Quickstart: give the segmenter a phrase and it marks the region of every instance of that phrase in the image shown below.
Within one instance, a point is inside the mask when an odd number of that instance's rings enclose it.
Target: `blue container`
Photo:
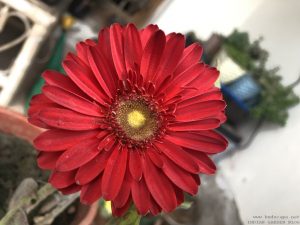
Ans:
[[[249,111],[251,107],[253,107],[258,101],[261,90],[260,86],[259,86],[250,74],[245,74],[237,79],[237,80],[233,81],[228,84],[222,84],[221,87],[223,94],[228,97],[238,105],[241,109],[245,111]]]

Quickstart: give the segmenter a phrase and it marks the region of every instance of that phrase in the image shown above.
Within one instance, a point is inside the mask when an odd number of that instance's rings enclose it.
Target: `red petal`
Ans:
[[[97,148],[98,148],[99,151],[103,150],[108,151],[112,149],[116,140],[115,141],[115,137],[114,134],[110,133],[109,135],[106,131],[103,131],[102,134],[101,134],[97,137],[101,140]]]
[[[155,167],[149,158],[146,155],[145,160],[143,164],[143,171],[146,183],[149,190],[151,194],[155,200],[162,208],[165,212],[169,212],[175,209],[177,205],[176,197],[173,186],[161,170]]]
[[[50,126],[57,128],[69,130],[90,130],[95,129],[100,127],[100,120],[98,117],[94,117],[83,115],[67,109],[53,108],[48,108],[50,109],[45,108],[45,109],[41,111],[39,115],[39,119]]]
[[[151,77],[156,73],[158,66],[160,62],[161,56],[164,50],[165,44],[165,35],[161,30],[157,30],[151,37],[147,43],[144,50],[142,55],[140,72],[146,80],[151,80]]]
[[[125,205],[120,208],[117,208],[114,203],[113,201],[112,203],[112,207],[111,205],[112,211],[112,215],[118,217],[120,217],[124,215],[128,210],[131,204],[130,205],[131,201],[131,197],[130,199],[129,197]]]
[[[156,25],[151,24],[149,25],[145,28],[140,31],[140,35],[142,44],[142,46],[144,49],[146,45],[150,38],[155,32],[159,30],[158,26]]]
[[[139,181],[141,179],[142,175],[142,171],[141,158],[138,151],[134,150],[130,150],[129,152],[130,157],[129,158],[129,169],[132,176],[135,180]]]
[[[92,46],[92,47],[97,45],[97,44],[94,40],[90,39],[86,39],[85,42],[87,45]]]
[[[102,186],[103,194],[103,198],[106,200],[113,200],[118,194],[120,190],[124,177],[126,169],[127,159],[127,155],[128,153],[127,149],[119,149],[119,148],[118,144],[116,148],[112,150],[113,152],[109,159],[108,160],[105,170],[104,170]]]
[[[102,151],[101,153],[97,155],[97,156],[87,163],[79,168],[75,178],[77,184],[82,185],[84,185],[90,182],[91,181],[101,173],[104,169],[106,165],[108,159],[110,155],[110,152]]]
[[[155,96],[158,96],[164,93],[164,92],[168,87],[168,86],[173,79],[173,77],[174,76],[171,75],[167,76],[161,77],[161,79],[157,78],[159,79],[157,82],[157,86],[155,90]]]
[[[182,57],[176,68],[175,73],[174,71],[175,76],[176,76],[184,71],[192,65],[193,65],[198,62],[199,62],[203,51],[202,47],[197,43],[193,43],[193,44],[184,49]]]
[[[54,187],[58,189],[65,188],[75,183],[74,177],[75,179],[76,170],[74,170],[72,171],[65,172],[53,171],[49,179],[49,183],[54,186]]]
[[[114,71],[108,65],[108,64],[107,60],[103,54],[96,49],[96,47],[90,47],[88,51],[88,57],[90,64],[91,67],[99,83],[103,89],[110,97],[113,97],[116,93],[115,94],[116,88],[116,82],[113,75]]]
[[[205,67],[204,64],[200,63],[198,63],[191,66],[180,74],[175,77],[168,85],[166,93],[168,99],[177,95],[182,89],[184,87],[191,81],[201,74]]]
[[[199,169],[197,163],[192,160],[194,159],[181,148],[181,147],[174,144],[173,143],[166,140],[164,140],[163,143],[156,142],[155,145],[155,146],[161,151],[169,158],[179,166],[188,171],[192,173],[198,173],[199,171]]]
[[[110,41],[110,31],[109,27],[107,27],[103,29],[99,32],[98,39],[98,43],[97,47],[99,48],[100,52],[101,52],[105,55],[106,59],[110,62],[112,62],[111,48]]]
[[[206,69],[203,72],[203,73],[198,76],[192,81],[190,83],[188,86],[197,88],[199,90],[207,90],[212,87],[214,87],[214,85],[219,76],[219,72],[217,69],[210,67],[206,65]]]
[[[163,161],[161,157],[162,157],[161,153],[159,153],[155,150],[157,149],[153,149],[151,148],[147,150],[147,153],[152,162],[157,166],[157,167],[162,168],[163,164]]]
[[[192,174],[189,173],[179,167],[171,161],[170,160],[166,158],[164,161],[163,171],[171,181],[181,189],[186,192],[192,195],[194,195],[196,194],[198,190],[198,186],[194,179],[193,180]]]
[[[120,208],[124,206],[127,202],[130,196],[131,186],[132,178],[131,178],[129,170],[127,168],[123,183],[119,192],[115,199],[113,201],[114,206],[118,208]]]
[[[98,140],[94,138],[93,138],[80,143],[70,148],[63,153],[58,160],[56,164],[56,166],[57,170],[62,171],[69,171],[80,167],[85,164],[91,160],[97,155],[99,154],[99,150],[97,148]]]
[[[201,102],[206,102],[212,100],[222,100],[222,94],[220,90],[211,89],[213,90],[209,91],[208,91],[199,95],[197,95],[193,97],[185,99],[178,104],[181,107],[186,107],[190,105],[197,104]]]
[[[60,156],[61,156],[62,152],[39,152],[37,159],[37,163],[40,168],[42,169],[46,169],[53,170],[55,168],[56,162]]]
[[[56,71],[46,70],[42,75],[46,82],[46,84],[57,87],[74,94],[77,95],[78,95],[84,98],[90,99],[90,97],[83,92],[82,91],[81,89],[77,87],[69,77]]]
[[[102,184],[102,177],[101,175],[99,176],[91,182],[83,186],[82,187],[81,191],[80,200],[83,204],[91,204],[100,199],[102,195],[101,182]]]
[[[175,113],[177,122],[178,121],[192,121],[199,120],[207,118],[214,118],[220,111],[224,110],[226,105],[224,101],[220,100],[210,100],[212,101],[199,102],[199,103],[183,107],[178,106]]]
[[[30,106],[37,104],[39,105],[52,103],[53,102],[49,99],[43,94],[36,94],[38,95],[34,95],[31,100],[30,102]]]
[[[200,176],[197,174],[193,174],[193,177],[198,186],[200,186],[201,182],[200,180]]]
[[[68,59],[76,56],[70,56],[63,61],[63,67],[66,72],[68,75],[77,86],[94,100],[98,102],[103,105],[107,104],[106,97],[101,91],[100,87],[95,84],[97,84],[97,80],[93,77],[92,72],[76,62],[72,59]]]
[[[62,89],[53,86],[45,85],[42,90],[46,97],[47,97],[56,103],[60,105],[80,113],[93,116],[102,116],[101,109],[97,104],[93,103],[88,100],[81,97],[77,95],[75,95]]]
[[[182,55],[184,49],[185,41],[184,36],[181,34],[177,34],[173,33],[168,35],[169,39],[166,43],[165,48],[163,54],[161,58],[161,61],[157,71],[156,77],[158,80],[157,84],[159,84],[162,82],[163,78],[173,73],[176,66]]]
[[[88,65],[88,61],[87,54],[88,45],[85,42],[81,41],[82,42],[78,42],[76,45],[76,52],[78,57],[87,65]]]
[[[216,118],[220,121],[220,125],[221,124],[225,122],[227,118],[224,111],[223,111],[219,113]]]
[[[206,119],[188,122],[179,122],[173,123],[168,126],[169,129],[173,131],[196,131],[205,130],[214,129],[220,126],[220,121],[219,119],[209,118],[211,119]]]
[[[174,189],[176,194],[177,204],[179,205],[183,203],[184,201],[184,195],[183,191],[179,188],[175,186],[174,185]]]
[[[202,152],[196,151],[189,149],[185,149],[194,159],[197,163],[200,169],[201,174],[202,173],[209,174],[214,174],[216,170],[216,167],[213,161],[207,155],[207,154]]]
[[[73,78],[68,74],[71,79],[72,79],[74,83],[85,92],[90,92],[87,94],[93,98],[93,99],[97,101],[97,96],[98,98],[98,102],[103,100],[110,101],[107,94],[99,84],[89,65],[89,66],[85,65],[77,56],[71,53],[68,53],[64,61],[69,61],[74,63],[74,66],[79,70],[75,70],[74,74],[73,75],[72,73]],[[95,95],[95,98],[89,94]],[[85,90],[82,89],[83,88],[85,89],[86,86],[88,88]],[[73,76],[75,73],[75,77]],[[79,78],[79,83],[78,81]],[[83,84],[84,86],[81,85]],[[75,81],[76,78],[76,82]]]
[[[91,40],[87,40],[84,42],[80,42],[76,44],[76,52],[79,58],[87,65],[89,65],[87,53],[87,50],[89,46],[94,46],[97,44],[93,41]]]
[[[57,104],[53,102],[49,99],[43,94],[39,94],[34,96],[33,96],[30,103],[30,106],[28,110],[28,115],[30,119],[37,119],[39,120],[38,116],[40,112],[41,111],[45,108],[50,108],[52,107],[63,108]]]
[[[112,56],[115,67],[120,79],[123,79],[126,72],[124,55],[123,36],[123,28],[118,24],[113,24],[110,28],[110,39]]]
[[[28,120],[28,122],[38,127],[46,129],[50,129],[52,128],[37,118],[33,117],[30,117],[26,120]]]
[[[32,124],[42,128],[48,129],[52,128],[40,120],[39,115],[40,111],[46,107],[59,107],[59,105],[55,103],[52,102],[52,101],[42,94],[38,94],[38,95],[33,96],[30,102],[30,105],[27,113],[28,115],[28,122],[32,123]]]
[[[154,216],[160,213],[161,212],[161,208],[156,202],[151,195],[150,199],[151,203],[150,201],[150,211],[153,216]]]
[[[112,57],[111,47],[110,38],[110,29],[108,28],[104,28],[99,32],[97,49],[105,56],[107,64],[107,66],[111,71],[111,76],[114,80],[117,85],[118,76],[117,72],[116,72]]]
[[[125,29],[124,36],[124,47],[125,61],[127,70],[132,69],[130,70],[135,70],[135,65],[140,65],[142,53],[142,46],[139,33],[135,26],[132,24],[128,24]]]
[[[50,100],[48,100],[52,102],[48,103],[43,103],[39,104],[37,103],[31,104],[29,109],[28,111],[28,115],[30,118],[39,119],[38,116],[39,118],[39,113],[46,108],[61,108],[59,109],[65,108],[55,103]]]
[[[150,205],[150,194],[143,178],[139,181],[133,181],[131,184],[131,189],[133,202],[134,202],[137,209],[138,213],[142,215],[146,215],[148,213]]]
[[[170,141],[177,145],[187,148],[208,153],[217,153],[223,151],[227,146],[227,141],[222,136],[218,134],[213,131],[202,131],[198,133],[186,132],[175,132],[171,134],[173,135],[166,135],[165,138]]]
[[[71,186],[64,188],[58,190],[62,193],[62,194],[67,195],[75,193],[81,190],[81,186],[80,186],[76,184],[72,184]]]
[[[34,146],[38,149],[44,151],[58,151],[66,149],[86,139],[88,139],[96,136],[99,132],[100,131],[95,130],[91,131],[84,131],[78,132],[63,130],[56,129],[52,129],[44,132],[37,137],[34,141]]]

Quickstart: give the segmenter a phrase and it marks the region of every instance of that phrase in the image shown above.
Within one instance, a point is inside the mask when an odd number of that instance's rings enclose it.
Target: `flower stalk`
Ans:
[[[134,207],[133,206],[121,217],[113,217],[105,224],[108,225],[140,225],[141,215],[139,215]]]

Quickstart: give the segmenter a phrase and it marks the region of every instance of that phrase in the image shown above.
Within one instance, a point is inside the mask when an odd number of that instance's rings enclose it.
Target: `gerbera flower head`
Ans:
[[[76,53],[69,53],[62,63],[66,76],[55,71],[46,71],[42,74],[45,81],[41,94],[32,98],[29,111],[29,122],[47,130],[35,139],[34,144],[39,153],[38,160],[39,167],[53,171],[48,181],[65,195],[80,191],[81,202],[90,204],[102,198],[112,201],[112,210],[115,215],[122,215],[132,202],[135,206],[141,215],[149,213],[155,215],[162,211],[170,212],[184,201],[184,192],[195,196],[200,184],[199,173],[212,174],[217,169],[208,155],[223,151],[228,143],[221,135],[214,131],[225,119],[224,112],[225,104],[219,89],[213,85],[219,74],[217,70],[199,61],[203,50],[197,43],[185,48],[185,39],[182,34],[172,33],[167,35],[155,25],[150,25],[140,31],[132,24],[123,27],[117,23],[100,31],[98,41],[87,40],[76,45]]]

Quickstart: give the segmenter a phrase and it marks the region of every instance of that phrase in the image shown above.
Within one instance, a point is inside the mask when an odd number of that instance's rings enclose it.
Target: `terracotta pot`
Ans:
[[[34,126],[28,123],[26,118],[25,116],[21,114],[6,108],[0,107],[0,131],[7,134],[11,134],[19,138],[24,139],[31,143],[36,136],[42,132],[42,129]]]

